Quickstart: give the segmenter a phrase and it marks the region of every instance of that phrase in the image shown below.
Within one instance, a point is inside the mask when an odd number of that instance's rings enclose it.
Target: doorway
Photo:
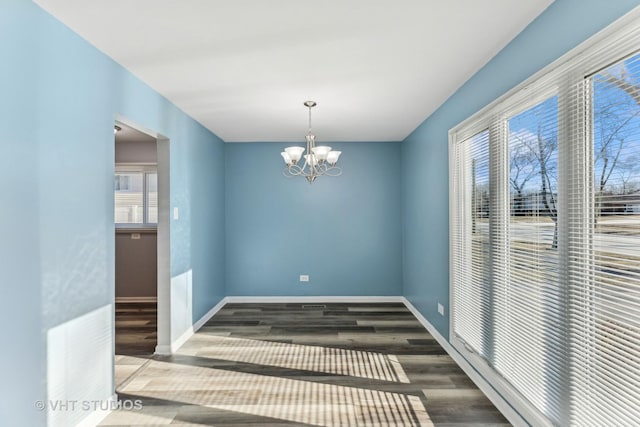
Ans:
[[[115,384],[116,388],[149,359],[168,340],[169,310],[169,248],[169,140],[155,133],[147,130],[119,117],[114,124],[115,157],[114,162],[114,221],[115,243],[115,294],[114,315],[115,331],[114,342]]]

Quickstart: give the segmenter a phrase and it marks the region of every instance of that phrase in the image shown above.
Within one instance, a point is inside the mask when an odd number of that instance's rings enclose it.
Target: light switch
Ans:
[[[174,220],[178,220],[179,218],[179,211],[178,207],[174,207],[173,212],[173,218]]]

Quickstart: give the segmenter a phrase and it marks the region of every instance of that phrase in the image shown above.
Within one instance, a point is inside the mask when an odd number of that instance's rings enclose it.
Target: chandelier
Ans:
[[[304,163],[300,167],[299,162],[306,148],[296,146],[287,147],[281,154],[286,164],[283,174],[286,177],[304,176],[309,183],[313,183],[318,176],[326,175],[329,176],[339,176],[342,172],[341,168],[336,165],[342,151],[332,151],[331,147],[327,146],[315,146],[315,136],[311,132],[311,108],[317,105],[315,101],[307,101],[303,103],[309,110],[309,123],[308,132],[306,136],[306,147],[307,154],[304,155]]]

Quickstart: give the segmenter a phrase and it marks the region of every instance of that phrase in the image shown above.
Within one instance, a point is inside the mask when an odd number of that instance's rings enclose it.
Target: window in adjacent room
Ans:
[[[131,226],[156,226],[158,220],[157,215],[157,173],[155,167],[147,166],[136,166],[129,165],[125,166],[116,166],[114,186],[115,196],[115,209],[114,216],[116,225],[124,227]]]

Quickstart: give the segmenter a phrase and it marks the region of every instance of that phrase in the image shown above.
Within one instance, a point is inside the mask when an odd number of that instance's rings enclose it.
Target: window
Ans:
[[[589,299],[590,311],[585,317],[581,333],[590,337],[590,345],[583,358],[584,373],[589,372],[592,382],[584,386],[598,387],[593,396],[584,396],[580,402],[585,409],[585,417],[579,421],[584,422],[591,412],[614,412],[623,414],[620,419],[640,419],[639,395],[640,391],[640,208],[640,105],[640,55],[635,55],[588,78],[593,94],[593,221],[593,262],[590,266],[590,279],[585,291]]]
[[[637,21],[621,25],[612,49],[610,38],[591,43],[591,49],[555,65],[450,131],[451,225],[451,342],[532,425],[634,425],[640,417],[640,55],[631,50],[640,44],[640,27]]]
[[[131,174],[116,174],[115,177],[115,190],[124,192],[125,191],[131,191]]]
[[[157,174],[155,167],[145,166],[128,166],[117,166],[116,169],[114,185],[115,197],[115,223],[119,225],[155,226],[157,222]]]

